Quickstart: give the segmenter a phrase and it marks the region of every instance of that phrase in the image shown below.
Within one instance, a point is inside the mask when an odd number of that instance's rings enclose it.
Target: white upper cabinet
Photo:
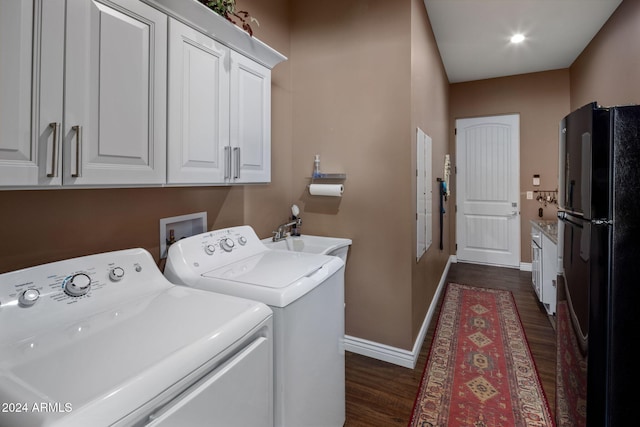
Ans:
[[[137,0],[114,0],[104,3],[94,0],[68,0],[67,13],[64,136],[64,185],[114,185],[163,184],[166,178],[166,101],[167,15]]]
[[[237,183],[262,182],[270,182],[271,150],[271,71],[267,68],[244,56],[232,51],[231,58],[230,142],[232,153],[232,171],[231,182]]]
[[[209,37],[171,18],[169,29],[169,57],[168,184],[209,184],[258,183],[270,181],[271,74],[270,69],[228,48]]]
[[[166,83],[167,15],[137,0],[98,1],[94,0],[0,0],[0,186],[112,186],[162,184],[166,179]]]
[[[44,2],[29,0],[0,0],[0,186],[30,186],[51,184],[59,185],[61,181],[58,167],[61,157],[62,93],[64,38],[64,0],[51,0]],[[41,81],[41,67],[47,68],[47,81]],[[41,53],[34,56],[34,51]]]
[[[31,117],[31,75],[32,59],[30,54],[32,41],[32,1],[0,0],[0,165],[0,184],[5,184],[14,180],[26,183],[37,183],[37,160],[32,142],[30,121]]]
[[[0,188],[67,187],[113,187],[159,185],[219,185],[270,181],[271,68],[286,58],[194,0],[0,0]]]
[[[207,36],[171,18],[169,26],[169,76],[168,141],[168,184],[200,183],[224,183],[230,174],[229,137],[229,49]]]

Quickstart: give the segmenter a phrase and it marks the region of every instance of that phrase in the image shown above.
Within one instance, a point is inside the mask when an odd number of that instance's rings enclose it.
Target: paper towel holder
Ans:
[[[310,178],[312,183],[314,183],[314,181],[323,182],[330,180],[346,180],[346,174],[342,173],[322,173],[317,176],[313,177]]]
[[[315,176],[310,177],[311,182],[306,186],[309,191],[311,184],[327,184],[342,183],[347,178],[346,174],[342,173],[322,173]]]
[[[342,182],[347,178],[346,174],[342,173],[322,173],[315,176],[310,177],[311,182],[307,185],[307,189],[310,184],[318,183],[322,183],[325,184]]]

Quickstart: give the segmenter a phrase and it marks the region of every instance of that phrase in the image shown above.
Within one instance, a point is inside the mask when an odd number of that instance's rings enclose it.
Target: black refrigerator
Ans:
[[[558,278],[558,291],[566,316],[568,326],[560,324],[563,313],[558,314],[557,339],[558,344],[556,417],[558,424],[591,427],[640,425],[640,353],[637,349],[640,336],[640,106],[600,107],[593,102],[564,117],[560,124],[559,212],[561,265]]]

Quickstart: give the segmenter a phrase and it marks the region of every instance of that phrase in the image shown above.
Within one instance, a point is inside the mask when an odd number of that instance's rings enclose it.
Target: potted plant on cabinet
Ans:
[[[198,0],[198,1],[229,21],[245,30],[251,36],[253,36],[253,32],[250,23],[256,23],[259,27],[259,22],[246,11],[236,10],[235,0]]]

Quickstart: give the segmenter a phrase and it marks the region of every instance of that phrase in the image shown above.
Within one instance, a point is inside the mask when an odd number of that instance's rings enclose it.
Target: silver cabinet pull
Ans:
[[[240,177],[240,168],[241,164],[240,157],[240,147],[234,147],[233,149],[235,161],[235,168],[234,179],[239,179]]]
[[[74,164],[75,170],[71,172],[71,177],[77,178],[82,176],[81,171],[81,163],[82,141],[82,126],[76,125],[71,128],[75,131],[76,135],[76,141],[75,160]]]
[[[59,131],[60,123],[56,122],[53,122],[48,125],[52,130],[52,140],[51,159],[51,163],[47,167],[46,176],[51,178],[52,177],[57,177],[58,173],[57,168],[58,157],[59,143]]]
[[[224,150],[224,179],[230,179],[231,161],[231,147],[225,145]]]

